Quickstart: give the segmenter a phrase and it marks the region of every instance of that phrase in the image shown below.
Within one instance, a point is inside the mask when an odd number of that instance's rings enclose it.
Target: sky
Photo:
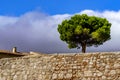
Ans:
[[[25,14],[26,12],[35,11],[39,11],[50,15],[63,14],[67,13],[72,14],[79,12],[82,10],[88,9],[93,10],[99,11],[110,10],[118,11],[120,7],[119,4],[120,1],[118,0],[92,0],[93,1],[89,0],[74,0],[76,1],[72,0],[1,0],[0,5],[0,14],[3,15],[19,16]]]
[[[75,52],[79,52],[82,50],[72,49],[68,49],[66,43],[60,40],[59,35],[59,33],[57,31],[58,24],[59,24],[65,19],[67,19],[76,14],[87,14],[91,16],[92,15],[106,18],[108,19],[111,24],[112,22],[111,31],[111,40],[110,40],[106,42],[102,45],[96,48],[97,47],[87,47],[87,52],[94,52],[105,51],[103,52],[110,51],[120,51],[120,45],[119,41],[120,35],[120,7],[119,5],[120,1],[118,0],[112,1],[114,0],[1,0],[0,5],[0,37],[1,35],[0,42],[0,49],[5,49],[9,50],[13,48],[13,47],[17,47],[20,52],[27,52],[31,51],[47,53],[54,53]]]

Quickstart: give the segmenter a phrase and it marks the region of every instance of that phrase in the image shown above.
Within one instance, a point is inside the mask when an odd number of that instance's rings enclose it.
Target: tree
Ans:
[[[98,17],[94,16],[89,16],[85,14],[81,14],[83,15],[75,15],[69,19],[63,20],[62,23],[58,25],[58,31],[60,34],[60,39],[66,42],[67,43],[69,48],[72,49],[70,48],[75,48],[80,49],[78,48],[82,47],[82,52],[85,53],[86,51],[86,46],[89,47],[89,46],[93,46],[93,45],[97,47],[98,46],[102,44],[111,38],[110,35],[110,31],[111,23],[109,23],[109,21],[105,18]]]

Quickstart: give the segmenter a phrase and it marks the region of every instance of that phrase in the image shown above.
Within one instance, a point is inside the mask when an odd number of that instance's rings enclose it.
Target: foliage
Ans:
[[[85,52],[86,50],[86,46],[98,46],[102,44],[106,41],[110,39],[110,31],[111,23],[109,23],[107,19],[99,17],[93,16],[89,16],[85,14],[81,14],[83,15],[75,15],[68,20],[67,19],[63,21],[62,22],[62,23],[58,25],[58,31],[60,34],[60,39],[66,42],[67,43],[69,48],[80,48],[82,45],[82,52]]]

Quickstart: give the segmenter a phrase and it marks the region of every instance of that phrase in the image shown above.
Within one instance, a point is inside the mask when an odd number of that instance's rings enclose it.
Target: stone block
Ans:
[[[93,76],[92,71],[84,71],[84,76],[86,77]]]

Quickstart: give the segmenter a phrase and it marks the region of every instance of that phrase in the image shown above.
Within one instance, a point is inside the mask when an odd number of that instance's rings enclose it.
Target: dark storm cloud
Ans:
[[[18,17],[14,17],[0,16],[0,37],[1,35],[0,42],[0,49],[6,49],[10,50],[11,48],[17,46],[19,51],[32,51],[48,53],[65,52],[79,52],[79,51],[75,49],[71,50],[68,49],[66,43],[61,41],[59,38],[59,34],[57,31],[57,25],[63,20],[68,18],[73,15],[66,14],[62,15],[57,15],[51,16],[38,12],[30,12]],[[119,41],[120,35],[120,22],[119,24],[120,18],[119,18],[120,13],[118,12],[113,12],[109,11],[103,12],[101,13],[89,10],[85,10],[85,11],[80,12],[80,14],[82,13],[86,13],[89,15],[94,15],[98,16],[105,17],[112,23],[111,32],[112,38],[111,40],[107,42],[103,45],[97,48],[91,47],[92,48],[87,48],[89,52],[90,51],[106,51],[115,50],[119,50],[120,45]],[[113,17],[114,16],[116,17]]]

